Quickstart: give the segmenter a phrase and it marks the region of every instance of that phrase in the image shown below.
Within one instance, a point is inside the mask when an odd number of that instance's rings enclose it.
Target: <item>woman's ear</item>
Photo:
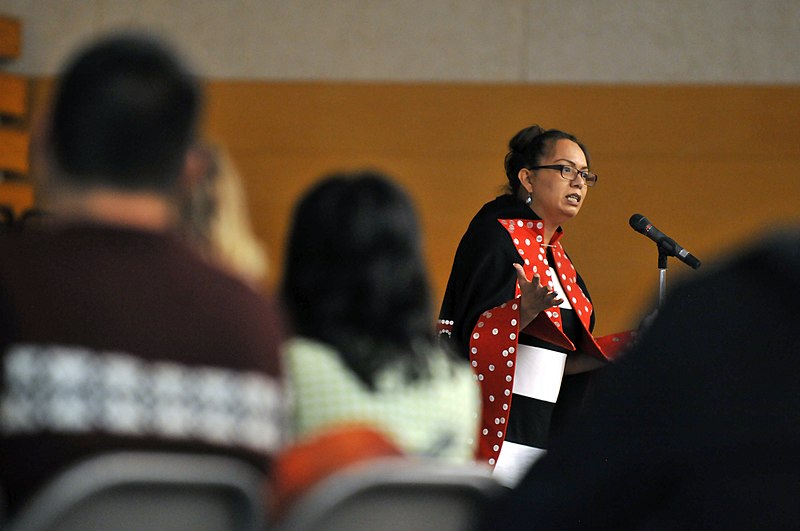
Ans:
[[[533,191],[533,185],[532,181],[533,173],[530,169],[526,168],[521,168],[518,173],[518,178],[521,184],[522,189],[523,187],[530,195]]]

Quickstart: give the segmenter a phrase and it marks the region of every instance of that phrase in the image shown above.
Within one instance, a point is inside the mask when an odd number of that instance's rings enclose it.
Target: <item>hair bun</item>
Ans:
[[[545,129],[538,125],[534,124],[518,132],[509,142],[509,150],[519,153],[525,153],[527,149],[531,144],[532,140],[546,131]]]

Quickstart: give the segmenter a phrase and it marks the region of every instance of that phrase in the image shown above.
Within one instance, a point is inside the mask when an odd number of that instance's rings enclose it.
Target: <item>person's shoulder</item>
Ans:
[[[698,276],[683,283],[682,287],[687,290],[697,289],[702,286],[727,286],[743,282],[756,282],[756,279],[768,279],[773,283],[800,291],[800,229],[792,228],[782,228],[736,248],[720,258]]]
[[[205,259],[192,249],[184,242],[170,236],[166,238],[166,244],[169,248],[169,254],[165,253],[165,260],[169,260],[184,271],[186,282],[203,286],[203,291],[210,297],[223,301],[228,301],[232,304],[247,305],[272,309],[274,304],[270,296],[258,287],[250,284],[243,278]]]
[[[478,222],[486,220],[495,220],[505,218],[515,218],[523,216],[525,212],[520,201],[510,194],[506,194],[497,197],[483,205],[473,218],[473,222]]]
[[[466,415],[471,418],[480,409],[480,387],[471,366],[465,359],[456,357],[437,346],[432,346],[428,355],[430,373],[425,386],[426,390],[423,394],[436,396],[440,407],[449,408],[448,404],[458,404],[457,416]],[[419,386],[411,386],[415,389]]]
[[[433,378],[436,379],[456,381],[463,381],[467,380],[476,384],[474,374],[471,366],[464,358],[458,357],[437,344],[430,346],[427,352],[427,357]]]
[[[52,268],[54,259],[58,260],[60,256],[53,246],[54,235],[47,231],[35,229],[23,230],[13,228],[0,234],[0,276],[9,279],[29,276],[32,271]],[[68,252],[72,250],[74,254],[75,249],[64,249]]]
[[[176,279],[176,285],[169,288],[182,295],[180,300],[190,301],[192,308],[186,308],[191,311],[196,322],[205,323],[233,343],[232,348],[250,352],[254,357],[262,356],[277,357],[280,344],[285,340],[286,324],[277,300],[265,289],[261,290],[233,274],[208,262],[180,242],[173,242],[170,256],[163,261],[172,271],[167,278]]]
[[[710,271],[707,282],[717,284],[722,289],[735,284],[753,286],[762,286],[766,278],[773,287],[773,297],[781,297],[788,296],[793,299],[800,295],[800,230],[794,227],[777,229],[740,249],[733,257],[722,261],[718,266]]]
[[[293,388],[300,393],[309,390],[316,397],[323,397],[330,392],[345,392],[353,394],[361,394],[364,388],[355,375],[346,365],[335,348],[329,344],[310,338],[302,336],[295,336],[288,339],[284,344],[282,348],[284,370]]]
[[[4,259],[13,256],[11,253],[21,252],[23,250],[41,244],[46,238],[49,233],[35,229],[23,231],[13,228],[0,231],[0,250],[3,250],[0,254]]]
[[[201,258],[192,256],[192,261],[207,288],[215,290],[214,296],[230,299],[234,304],[248,304],[256,306],[272,306],[273,301],[266,291],[262,291],[259,287],[250,284],[230,271],[225,270],[215,264],[211,264]]]
[[[751,259],[763,259],[764,266],[774,270],[776,274],[800,283],[800,228],[794,227],[776,231],[773,235],[765,240],[762,245],[751,251]]]
[[[206,289],[209,302],[212,306],[212,310],[219,314],[235,328],[260,335],[268,334],[272,336],[277,332],[281,335],[285,332],[285,328],[281,310],[278,301],[266,289],[260,290],[234,275],[208,264],[200,264],[207,276],[207,281],[202,283],[202,289]]]
[[[501,219],[516,219],[523,213],[518,207],[519,202],[513,196],[507,195],[503,195],[498,197],[482,206],[472,219],[464,236],[464,240],[468,242],[472,245],[480,245],[482,242],[486,244],[496,244],[498,236],[502,236],[506,230],[500,222]]]
[[[321,362],[326,362],[329,360],[336,360],[338,356],[336,351],[332,346],[314,339],[303,336],[293,336],[286,341],[283,347],[284,356],[294,365],[301,366],[315,365]]]
[[[700,318],[707,329],[715,322],[721,333],[727,334],[733,320],[753,323],[763,317],[763,301],[769,300],[771,310],[782,316],[781,307],[794,308],[794,301],[800,294],[800,232],[795,230],[774,230],[770,234],[736,247],[715,259],[707,261],[702,269],[683,278],[668,290],[665,302],[653,324],[666,322],[673,329],[695,330],[695,322]],[[781,318],[774,318],[774,322],[780,322]]]

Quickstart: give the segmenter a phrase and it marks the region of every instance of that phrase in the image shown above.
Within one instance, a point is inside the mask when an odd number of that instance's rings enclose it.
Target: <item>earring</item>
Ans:
[[[525,201],[525,204],[529,206],[532,201],[532,194],[529,192],[527,197]]]

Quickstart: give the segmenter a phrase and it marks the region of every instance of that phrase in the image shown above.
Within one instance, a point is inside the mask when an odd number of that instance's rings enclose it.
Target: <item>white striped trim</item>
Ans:
[[[84,348],[55,345],[16,344],[11,346],[4,357],[4,387],[0,402],[0,431],[8,435],[39,432],[72,433],[102,432],[122,436],[153,436],[165,438],[198,440],[216,445],[237,446],[268,452],[276,450],[281,442],[284,403],[279,383],[264,374],[211,367],[190,367],[172,362],[148,362],[128,354],[92,351]]]
[[[546,454],[546,450],[505,441],[501,448],[497,463],[493,471],[493,476],[500,482],[508,487],[512,487],[516,486],[523,476],[532,465]]]
[[[557,400],[564,371],[567,355],[562,353],[542,348],[519,344],[517,351],[517,360],[512,393],[553,403]]]
[[[554,290],[562,301],[559,305],[559,308],[572,309],[572,305],[570,301],[570,298],[562,286],[561,281],[555,268],[551,267],[549,268],[551,273],[550,280],[553,284],[553,288]]]

